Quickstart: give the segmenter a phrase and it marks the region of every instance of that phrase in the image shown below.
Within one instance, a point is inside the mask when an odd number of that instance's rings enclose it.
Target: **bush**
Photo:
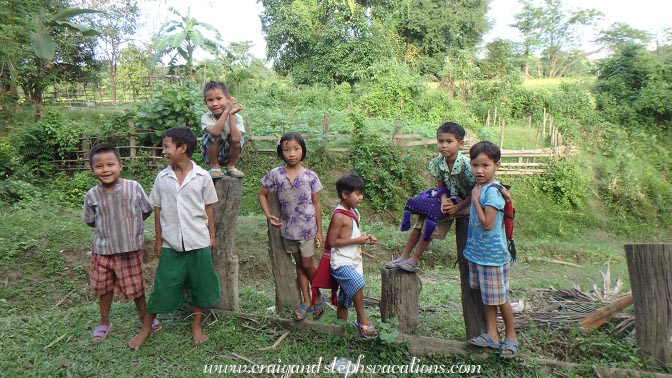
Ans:
[[[581,171],[578,159],[570,160],[560,158],[549,161],[546,172],[538,176],[537,183],[537,187],[540,191],[549,196],[556,204],[572,206],[575,210],[586,204],[586,196],[589,191],[588,178],[584,176]]]

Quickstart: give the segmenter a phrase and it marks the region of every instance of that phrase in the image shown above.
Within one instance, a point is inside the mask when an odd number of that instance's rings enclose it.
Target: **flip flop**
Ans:
[[[378,333],[375,328],[371,323],[369,323],[365,325],[361,324],[356,321],[354,323],[358,330],[360,334],[363,338],[370,339],[376,338],[378,337]],[[372,332],[375,334],[366,334],[369,333]]]
[[[500,352],[500,357],[509,359],[515,357],[517,353],[517,340],[505,339],[504,339],[503,343],[502,343],[500,348],[502,352],[501,354]],[[504,354],[503,352],[507,350],[512,352],[510,353],[512,354]]]
[[[400,260],[398,259],[394,259],[384,265],[385,268],[388,269],[395,269],[399,268]]]
[[[224,174],[234,178],[242,178],[244,177],[244,173],[236,168],[234,166],[233,168],[227,169],[225,170]]]
[[[105,325],[99,324],[94,328],[92,335],[93,340],[97,342],[101,342],[105,339],[112,329],[113,325],[110,323],[109,325]]]
[[[398,267],[403,270],[412,273],[414,273],[419,271],[419,269],[416,264],[415,264],[411,262],[407,259],[404,260],[398,264]]]
[[[209,171],[210,176],[214,179],[222,178],[226,175],[218,168],[211,168]]]
[[[312,306],[310,311],[313,313],[313,320],[315,321],[319,321],[324,314],[325,310],[324,310],[327,305],[328,298],[324,295],[322,295],[321,298],[321,303],[316,304]]]
[[[304,320],[308,313],[310,309],[308,306],[302,303],[298,307],[293,313],[293,316],[295,320],[299,321]]]
[[[152,322],[151,327],[152,332],[156,332],[162,329],[162,326],[158,319],[154,319]],[[144,324],[140,321],[138,321],[138,329],[141,329],[143,325]]]
[[[480,334],[480,335],[469,340],[468,341],[469,344],[480,347],[486,347],[496,349],[501,349],[502,344],[494,342],[494,340],[486,333],[485,333]]]

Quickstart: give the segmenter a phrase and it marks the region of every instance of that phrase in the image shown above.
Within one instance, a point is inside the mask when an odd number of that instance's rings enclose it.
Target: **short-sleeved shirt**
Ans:
[[[472,173],[470,163],[470,159],[459,151],[451,171],[448,169],[448,165],[445,158],[441,155],[430,160],[428,167],[430,173],[435,179],[443,181],[446,189],[450,191],[451,196],[457,196],[463,199],[470,195],[476,181]]]
[[[206,112],[201,118],[201,128],[204,133],[207,126],[214,125],[217,121],[217,119],[212,112]],[[236,113],[234,116],[237,128],[241,133],[241,134],[245,132],[245,129],[242,116]],[[225,122],[223,130],[222,135],[226,136],[226,135],[230,134],[230,126],[228,118]]]
[[[294,240],[309,240],[315,237],[317,228],[315,208],[312,199],[312,194],[320,191],[323,187],[318,177],[313,171],[306,169],[299,173],[292,184],[287,176],[285,166],[277,167],[268,172],[261,180],[262,187],[271,191],[277,191],[280,204],[282,226],[280,230],[283,238]]]
[[[208,217],[205,211],[205,206],[214,203],[218,200],[214,185],[209,173],[192,161],[192,168],[180,186],[171,165],[159,172],[155,180],[149,199],[152,206],[160,208],[160,222],[162,234],[162,247],[169,248],[182,252],[204,248],[210,246],[210,236],[208,226]]]
[[[147,196],[140,184],[133,180],[121,179],[112,192],[108,192],[100,183],[87,191],[83,207],[82,220],[86,223],[94,223],[95,227],[93,243],[93,252],[99,255],[108,255],[141,250],[144,246],[144,223],[143,214],[150,213],[152,209]]]
[[[480,205],[484,208],[487,206],[493,206],[497,211],[496,217],[493,226],[491,230],[485,230],[478,218],[475,208],[475,204],[472,201],[470,212],[467,240],[464,252],[464,257],[468,260],[480,265],[493,266],[502,266],[510,262],[510,255],[508,250],[503,220],[504,214],[503,212],[505,201],[498,189],[490,184],[482,188],[479,200]],[[500,184],[496,180],[494,183]]]

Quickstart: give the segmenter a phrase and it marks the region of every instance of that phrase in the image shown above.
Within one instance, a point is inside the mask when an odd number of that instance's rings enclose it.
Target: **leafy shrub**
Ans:
[[[94,176],[91,171],[80,171],[68,176],[62,172],[55,175],[50,182],[49,187],[51,196],[60,203],[65,206],[77,208],[81,208],[87,191],[92,187],[98,184],[97,180]]]
[[[16,149],[12,146],[10,140],[5,137],[0,137],[0,179],[6,179],[14,173],[19,167],[18,157]]]
[[[584,176],[580,170],[579,162],[576,159],[571,161],[562,158],[549,161],[546,172],[538,176],[537,185],[539,190],[549,196],[556,203],[563,205],[568,205],[574,208],[578,208],[585,204],[586,196],[589,191],[588,180]]]
[[[14,204],[23,201],[28,201],[40,197],[40,192],[38,188],[31,184],[25,181],[13,178],[0,180],[0,204],[6,203],[7,204]]]
[[[359,105],[369,115],[386,118],[401,118],[403,114],[408,114],[414,107],[414,102],[413,98],[421,89],[423,82],[405,65],[390,61],[376,63],[369,68],[370,74],[370,81],[365,93],[360,98]]]
[[[383,139],[379,134],[369,131],[361,114],[352,113],[351,118],[353,125],[352,142],[350,157],[353,170],[362,176],[366,183],[366,196],[370,199],[372,209],[379,211],[399,208],[401,201],[408,197],[410,193],[417,193],[424,185],[419,174],[423,171],[419,163],[420,159],[416,159],[412,154],[404,154],[398,147]]]

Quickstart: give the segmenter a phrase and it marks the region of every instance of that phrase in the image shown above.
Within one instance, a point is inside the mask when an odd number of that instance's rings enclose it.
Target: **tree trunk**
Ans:
[[[643,358],[653,360],[653,365],[658,366],[670,363],[672,359],[672,280],[672,244],[630,244],[624,246],[632,291],[635,311],[635,329],[636,343]]]
[[[480,290],[469,288],[469,275],[468,262],[463,256],[463,252],[466,245],[466,240],[468,224],[468,217],[461,217],[456,219],[454,223],[456,235],[458,262],[460,274],[463,316],[465,324],[466,337],[469,339],[477,336],[487,330],[485,318],[484,306],[482,300]]]
[[[296,269],[292,261],[291,255],[286,253],[280,233],[280,229],[273,226],[267,222],[268,232],[268,250],[271,263],[273,276],[275,284],[275,306],[277,314],[292,311],[301,303],[301,295],[296,276]],[[281,217],[280,208],[277,192],[273,191],[269,191],[268,196],[269,212],[279,218]]]
[[[391,318],[397,318],[399,322],[398,329],[400,333],[412,334],[416,332],[419,321],[419,295],[422,288],[421,282],[417,274],[406,272],[400,269],[391,269],[381,268],[381,297],[380,306],[381,318],[383,322],[387,322]]]
[[[237,226],[237,216],[239,211],[242,194],[242,180],[229,177],[224,177],[214,182],[218,198],[218,202],[214,205],[214,209],[217,247],[213,254],[213,262],[220,281],[222,295],[219,302],[215,307],[222,310],[239,311],[238,268],[238,257],[235,251],[235,238]]]

